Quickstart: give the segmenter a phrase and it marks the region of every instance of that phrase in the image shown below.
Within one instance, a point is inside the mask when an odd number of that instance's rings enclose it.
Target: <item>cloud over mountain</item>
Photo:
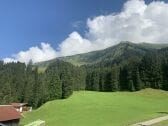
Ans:
[[[22,51],[17,54],[13,57],[16,60],[23,62],[27,62],[31,59],[36,62],[47,60],[54,58],[58,56],[65,56],[70,55],[87,52],[95,50],[103,49],[110,46],[114,45],[122,41],[130,41],[138,43],[140,42],[161,43],[167,43],[168,37],[168,28],[167,30],[168,24],[168,4],[162,1],[154,1],[147,5],[143,0],[129,0],[124,4],[121,12],[117,13],[112,13],[108,15],[101,15],[87,20],[87,24],[88,30],[85,35],[81,35],[75,31],[70,34],[64,41],[60,43],[58,50],[54,50],[49,44],[42,43],[41,48],[37,47],[32,47],[27,51]]]
[[[30,48],[26,51],[21,51],[17,54],[13,55],[13,57],[11,58],[5,58],[4,61],[5,63],[10,62],[14,62],[18,61],[28,63],[31,59],[34,63],[37,62],[44,61],[52,59],[56,57],[57,55],[56,51],[49,45],[51,44],[45,43],[41,43],[41,47],[32,47]]]

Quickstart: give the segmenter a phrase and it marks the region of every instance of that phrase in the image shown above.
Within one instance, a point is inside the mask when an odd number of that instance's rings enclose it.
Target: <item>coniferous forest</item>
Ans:
[[[110,59],[107,55],[106,60],[101,60],[98,62],[90,64],[85,64],[80,66],[74,65],[70,63],[60,59],[55,60],[47,66],[45,72],[39,72],[39,68],[40,66],[32,64],[31,62],[27,65],[23,63],[9,63],[5,64],[2,60],[0,63],[0,104],[8,104],[12,102],[26,102],[36,108],[40,106],[46,102],[50,100],[59,99],[64,99],[69,97],[74,91],[79,90],[104,91],[102,92],[127,91],[137,91],[146,88],[152,88],[159,89],[168,90],[168,48],[154,49],[141,48],[138,52],[133,50],[131,44],[125,44],[124,47],[125,48],[123,54],[114,59]]]

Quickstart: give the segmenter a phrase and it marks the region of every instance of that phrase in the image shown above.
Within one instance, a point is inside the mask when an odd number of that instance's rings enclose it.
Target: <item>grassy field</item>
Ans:
[[[25,118],[21,119],[21,125],[23,125],[39,119],[46,121],[46,126],[127,126],[127,125],[157,117],[162,116],[168,111],[168,92],[162,91],[160,90],[146,89],[141,91],[135,92],[108,92],[110,93],[104,92],[97,92],[83,91],[75,92],[69,99],[61,100],[57,100],[48,102],[38,109],[24,114]]]

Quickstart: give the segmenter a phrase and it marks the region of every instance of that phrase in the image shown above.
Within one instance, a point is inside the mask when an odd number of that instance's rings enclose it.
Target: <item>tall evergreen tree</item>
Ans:
[[[56,74],[55,74],[50,77],[49,86],[49,92],[50,98],[51,100],[58,99],[62,98],[62,84],[58,75]]]
[[[66,76],[67,75],[63,73],[61,77],[62,85],[62,98],[67,98],[73,93],[73,89],[72,86],[73,88],[72,82],[72,78],[69,76],[68,75]]]

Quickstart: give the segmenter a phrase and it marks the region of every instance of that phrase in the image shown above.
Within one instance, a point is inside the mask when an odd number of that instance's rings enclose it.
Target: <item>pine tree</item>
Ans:
[[[137,91],[142,89],[143,88],[144,88],[143,82],[141,81],[138,69],[136,69],[134,78],[134,82],[135,88]]]
[[[55,74],[51,76],[49,83],[49,92],[50,100],[58,99],[62,98],[62,84],[58,75],[56,74]]]
[[[112,74],[113,73],[109,72],[105,75],[105,82],[104,87],[104,91],[112,91]]]
[[[119,79],[118,81],[119,77],[119,71],[117,66],[115,65],[112,69],[111,74],[112,78],[111,76],[112,80],[112,91],[118,91],[119,89]]]
[[[102,71],[101,72],[99,76],[99,91],[103,91],[104,90],[103,86],[104,88],[104,75]]]
[[[93,71],[91,76],[91,80],[92,90],[95,91],[99,91],[99,79],[98,72],[97,71]]]
[[[62,84],[62,98],[65,99],[63,98],[68,98],[73,92],[72,77],[71,79],[70,75],[65,75],[67,74],[63,73],[61,78]]]
[[[87,73],[86,80],[86,88],[84,89],[88,90],[91,90],[91,84],[92,86],[91,81],[91,73],[89,73],[91,72]]]
[[[124,67],[125,68],[120,68],[119,78],[120,86],[120,90],[128,90],[128,84],[129,78],[128,80],[129,75],[128,74],[128,70]]]
[[[36,109],[39,105],[40,99],[40,84],[39,80],[38,67],[34,67],[36,68],[33,70],[34,75],[34,79],[33,90],[33,105]]]
[[[12,102],[13,100],[12,93],[11,95],[12,90],[11,86],[7,81],[3,86],[2,90],[1,91],[2,94],[1,99],[1,104],[8,104]]]

